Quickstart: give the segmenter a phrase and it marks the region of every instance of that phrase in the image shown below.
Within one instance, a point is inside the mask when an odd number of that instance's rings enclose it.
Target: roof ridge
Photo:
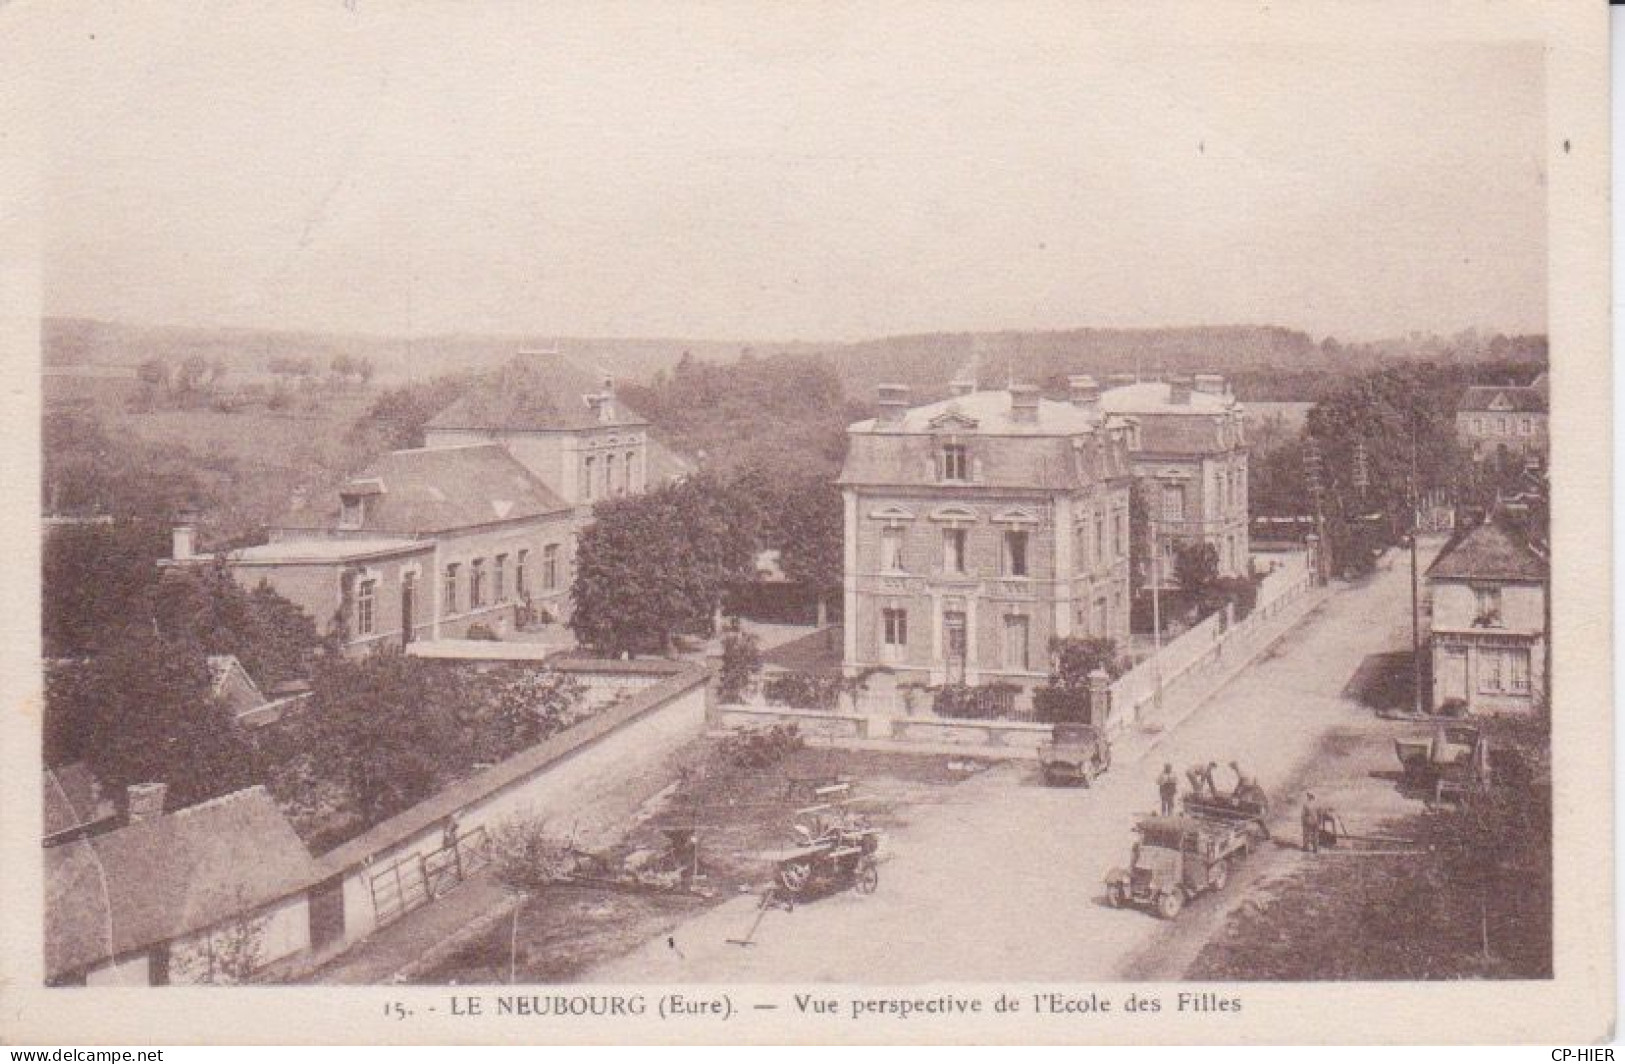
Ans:
[[[175,811],[169,815],[174,818],[179,818],[202,811],[220,807],[228,803],[245,800],[255,792],[259,792],[270,798],[263,784],[255,784],[250,786],[205,800]]]

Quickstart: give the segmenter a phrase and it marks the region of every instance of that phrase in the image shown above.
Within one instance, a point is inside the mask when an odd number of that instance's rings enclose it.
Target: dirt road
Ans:
[[[744,896],[712,909],[664,937],[589,973],[588,981],[661,981],[917,983],[931,981],[1176,979],[1227,909],[1244,899],[1249,884],[1300,859],[1294,851],[1265,846],[1223,897],[1203,897],[1172,925],[1140,911],[1109,909],[1101,885],[1108,869],[1126,861],[1133,820],[1156,805],[1154,778],[1166,760],[1180,771],[1193,762],[1237,760],[1271,790],[1277,811],[1277,836],[1296,834],[1296,799],[1306,778],[1318,784],[1338,737],[1372,732],[1371,711],[1342,697],[1343,688],[1367,656],[1409,646],[1409,569],[1401,562],[1380,570],[1368,583],[1336,593],[1274,649],[1133,762],[1121,762],[1092,789],[1046,789],[1033,765],[1006,763],[943,793],[942,801],[905,810],[906,824],[888,837],[877,894],[842,893],[787,911],[769,910],[749,948],[727,943],[747,931],[755,916],[755,898]]]

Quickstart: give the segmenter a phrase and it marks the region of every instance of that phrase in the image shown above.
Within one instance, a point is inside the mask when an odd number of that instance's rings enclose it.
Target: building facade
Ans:
[[[1546,685],[1549,562],[1544,548],[1512,515],[1500,510],[1476,525],[1459,532],[1447,543],[1426,573],[1432,603],[1430,646],[1433,680],[1432,705],[1436,710],[1453,705],[1474,713],[1531,710],[1543,696]]]
[[[1528,386],[1474,386],[1466,389],[1457,407],[1456,426],[1458,440],[1476,461],[1489,461],[1499,456],[1536,457],[1544,459],[1548,451],[1548,400],[1546,378],[1543,374]]]
[[[1133,423],[1107,420],[1094,381],[1077,377],[1070,402],[1046,400],[1031,386],[981,391],[971,380],[956,381],[947,400],[911,407],[906,386],[882,385],[879,417],[850,426],[847,460],[839,481],[844,499],[845,670],[849,676],[879,667],[894,671],[901,683],[943,684],[1009,682],[1029,689],[1047,677],[1051,637],[1102,636],[1125,642],[1129,631],[1129,501]]]
[[[1138,446],[1132,458],[1134,475],[1146,493],[1158,555],[1146,580],[1166,585],[1173,580],[1175,546],[1193,542],[1210,543],[1217,551],[1219,575],[1227,577],[1247,576],[1250,566],[1248,494],[1248,453],[1244,411],[1219,375],[1199,374],[1194,378],[1126,383],[1104,391],[1100,406],[1113,419],[1130,420],[1138,425]]]

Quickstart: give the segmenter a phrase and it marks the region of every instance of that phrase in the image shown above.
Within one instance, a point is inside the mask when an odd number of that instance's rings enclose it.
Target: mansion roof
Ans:
[[[1045,399],[1037,399],[1035,414],[1031,421],[1018,421],[1012,415],[1012,393],[1007,390],[982,390],[906,409],[898,422],[888,422],[872,419],[852,424],[849,433],[906,434],[929,434],[952,429],[956,421],[980,435],[1063,436],[1091,433],[1102,423],[1100,413],[1070,403]]]
[[[1109,414],[1134,415],[1160,414],[1179,415],[1225,414],[1239,410],[1240,403],[1231,395],[1188,389],[1188,401],[1173,402],[1173,386],[1167,381],[1147,381],[1110,388],[1101,394],[1101,408]]]

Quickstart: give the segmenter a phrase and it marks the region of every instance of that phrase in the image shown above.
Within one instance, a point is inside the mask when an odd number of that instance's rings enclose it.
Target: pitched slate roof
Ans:
[[[471,429],[485,431],[545,431],[648,424],[618,399],[611,399],[609,416],[599,417],[585,399],[606,392],[606,377],[556,353],[521,354],[486,376],[429,421],[428,429]]]
[[[235,655],[210,655],[207,660],[211,675],[213,694],[222,701],[235,716],[258,709],[267,703],[267,699]]]
[[[351,481],[365,496],[365,517],[359,528],[349,530],[359,534],[421,535],[570,511],[570,507],[501,445],[493,443],[465,446],[424,448],[391,452],[377,458]],[[322,507],[291,514],[279,526],[288,529],[338,529],[341,508],[335,496]]]
[[[1172,385],[1164,381],[1147,381],[1110,388],[1103,392],[1101,398],[1102,408],[1109,413],[1134,415],[1149,414],[1212,414],[1229,412],[1239,406],[1234,397],[1227,394],[1217,394],[1191,389],[1188,402],[1172,403]]]
[[[1466,389],[1457,407],[1459,412],[1546,412],[1547,404],[1544,385],[1540,383],[1532,386],[1471,386]]]
[[[1548,563],[1544,552],[1507,518],[1498,513],[1478,524],[1457,532],[1445,545],[1426,572],[1429,579],[1483,580],[1490,581],[1543,581],[1548,574]]]
[[[44,834],[46,838],[84,826],[101,822],[115,815],[116,808],[108,795],[104,794],[100,782],[83,762],[72,762],[43,770],[42,776],[44,824]]]
[[[191,932],[220,925],[314,883],[315,864],[283,814],[262,787],[256,786],[105,834],[47,849],[44,853],[46,884],[45,956],[48,976],[62,976]]]

